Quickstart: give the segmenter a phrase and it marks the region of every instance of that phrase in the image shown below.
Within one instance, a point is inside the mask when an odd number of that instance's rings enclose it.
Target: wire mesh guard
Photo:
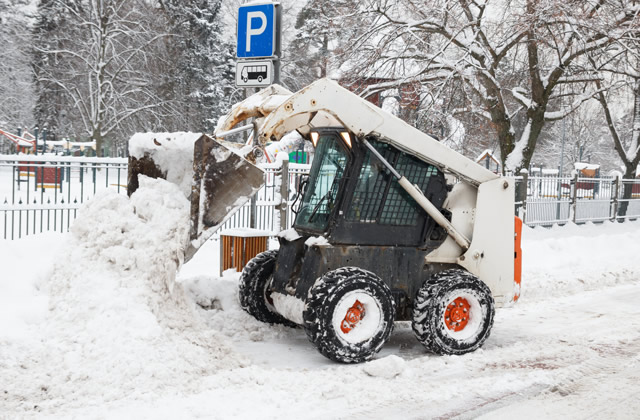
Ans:
[[[416,225],[421,210],[418,205],[409,195],[395,180],[388,170],[367,152],[354,193],[352,204],[347,216],[348,220],[366,223],[375,223],[400,226],[412,226]],[[437,174],[438,169],[407,154],[400,152],[381,142],[372,141],[371,143],[392,166],[412,183],[418,186],[422,191],[426,191],[431,177]]]

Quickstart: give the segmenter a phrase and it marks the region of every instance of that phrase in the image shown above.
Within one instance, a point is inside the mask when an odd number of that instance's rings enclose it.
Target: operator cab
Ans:
[[[315,155],[304,191],[298,191],[302,196],[294,226],[297,232],[306,236],[326,236],[331,244],[360,245],[437,246],[446,238],[446,234],[401,187],[391,174],[371,152],[352,134],[341,128],[314,129],[309,135],[316,149]],[[373,137],[366,138],[385,159],[401,172],[412,183],[416,185],[437,208],[441,209],[447,194],[447,190],[444,175],[439,169]]]

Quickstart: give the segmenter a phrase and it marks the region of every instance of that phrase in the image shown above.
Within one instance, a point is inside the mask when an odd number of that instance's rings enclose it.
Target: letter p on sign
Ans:
[[[246,42],[246,46],[245,51],[250,53],[251,49],[251,37],[255,35],[255,36],[260,35],[264,32],[267,26],[267,17],[263,12],[259,11],[247,12],[247,25]],[[260,19],[261,23],[259,28],[254,28],[252,24],[252,19]]]
[[[275,53],[275,27],[276,15],[275,4],[271,3],[267,4],[253,4],[239,7],[238,12],[237,43],[237,57],[241,58],[272,57]]]

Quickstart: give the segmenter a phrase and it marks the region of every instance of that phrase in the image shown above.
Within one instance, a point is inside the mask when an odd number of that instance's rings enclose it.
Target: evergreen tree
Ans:
[[[291,65],[287,66],[286,81],[290,87],[296,90],[320,78],[335,76],[342,62],[341,54],[344,48],[356,34],[357,26],[351,18],[354,11],[358,10],[358,4],[352,0],[309,0],[297,15],[295,27],[296,28],[295,39],[290,43],[288,56]]]
[[[231,97],[234,87],[234,59],[233,46],[222,37],[222,21],[220,15],[221,0],[166,0],[160,4],[167,16],[172,36],[167,39],[167,50],[175,65],[165,86],[165,90],[177,99],[177,105],[183,116],[185,125],[179,129],[196,131],[212,131],[219,116],[227,111],[231,101]]]

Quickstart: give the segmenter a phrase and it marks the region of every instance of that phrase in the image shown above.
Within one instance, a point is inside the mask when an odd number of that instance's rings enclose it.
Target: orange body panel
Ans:
[[[521,241],[522,229],[523,223],[521,219],[516,216],[515,219],[515,236],[514,259],[514,281],[516,285],[516,292],[514,296],[514,301],[517,301],[520,296],[520,292],[522,269],[522,256]]]

